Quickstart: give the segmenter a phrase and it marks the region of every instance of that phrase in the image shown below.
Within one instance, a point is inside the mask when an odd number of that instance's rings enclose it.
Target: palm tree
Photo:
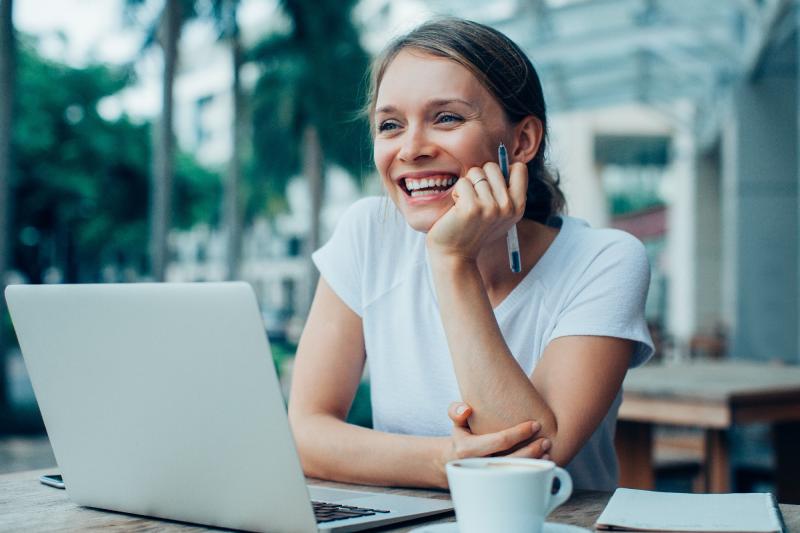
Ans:
[[[180,0],[166,0],[161,23],[161,34],[159,40],[163,52],[164,66],[162,89],[162,111],[156,130],[153,159],[153,184],[151,200],[150,242],[151,274],[158,281],[164,281],[168,259],[167,241],[168,233],[171,226],[172,198],[174,166],[173,101],[173,90],[178,58],[178,47],[183,19],[183,7]]]
[[[157,24],[148,29],[148,37],[145,42],[145,47],[158,43],[163,52],[162,112],[154,128],[153,157],[153,178],[151,186],[150,209],[150,268],[152,277],[157,281],[164,281],[168,257],[167,238],[171,226],[175,144],[173,122],[173,90],[178,61],[178,45],[183,25],[194,12],[193,2],[189,0],[166,0]],[[146,0],[126,0],[127,7],[132,8],[144,4]]]
[[[231,56],[232,74],[231,92],[233,105],[232,150],[228,166],[224,190],[223,209],[223,226],[227,234],[227,246],[225,255],[226,271],[226,278],[230,280],[238,279],[240,271],[242,231],[241,185],[242,162],[245,138],[244,108],[245,104],[240,75],[244,59],[237,16],[240,0],[213,0],[211,7],[211,16],[219,31],[219,39],[228,45]]]
[[[337,163],[354,175],[360,176],[367,152],[368,138],[366,124],[353,118],[361,104],[364,75],[368,64],[368,56],[360,44],[358,32],[352,20],[352,10],[357,0],[282,0],[281,5],[292,24],[287,31],[270,36],[252,50],[252,56],[263,67],[253,98],[253,136],[255,172],[259,180],[257,191],[266,196],[282,196],[288,178],[302,171],[309,183],[312,217],[306,250],[307,256],[320,245],[320,213],[323,202],[324,170],[328,163]],[[316,270],[311,267],[312,282],[316,280]]]
[[[12,16],[13,0],[0,0],[0,410],[4,410],[7,404],[6,361],[7,337],[6,330],[7,321],[6,304],[4,295],[6,270],[11,263],[9,256],[10,215],[9,211],[11,206],[9,200],[12,164],[11,142],[13,117],[12,116],[15,98],[16,46]]]

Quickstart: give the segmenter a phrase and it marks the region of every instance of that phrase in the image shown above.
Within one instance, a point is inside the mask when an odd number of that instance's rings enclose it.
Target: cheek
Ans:
[[[493,145],[492,136],[482,128],[466,128],[457,132],[459,134],[450,136],[446,141],[443,141],[442,147],[447,151],[462,164],[464,172],[474,166],[480,166],[489,161],[494,161],[496,157],[497,145]]]
[[[376,168],[383,177],[385,177],[389,166],[392,160],[392,155],[391,151],[385,142],[373,141],[373,161]]]

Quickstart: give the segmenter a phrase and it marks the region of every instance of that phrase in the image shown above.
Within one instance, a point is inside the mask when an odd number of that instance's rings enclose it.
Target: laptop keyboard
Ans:
[[[379,513],[389,513],[389,510],[374,509],[314,501],[312,501],[313,508],[316,520],[319,523],[328,522],[336,520],[369,516]]]

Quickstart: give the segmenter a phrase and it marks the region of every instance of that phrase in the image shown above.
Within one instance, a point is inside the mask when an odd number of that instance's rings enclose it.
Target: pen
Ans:
[[[510,268],[512,272],[517,273],[521,271],[521,262],[516,224],[507,232],[507,245]],[[507,151],[502,141],[498,148],[498,154],[499,164],[507,186],[509,183],[509,172]]]

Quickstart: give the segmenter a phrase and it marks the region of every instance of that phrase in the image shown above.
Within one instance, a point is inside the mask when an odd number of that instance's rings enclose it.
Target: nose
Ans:
[[[409,162],[417,160],[421,158],[432,157],[435,151],[435,148],[428,138],[424,128],[417,126],[409,126],[403,137],[401,147],[397,158],[404,162]]]

